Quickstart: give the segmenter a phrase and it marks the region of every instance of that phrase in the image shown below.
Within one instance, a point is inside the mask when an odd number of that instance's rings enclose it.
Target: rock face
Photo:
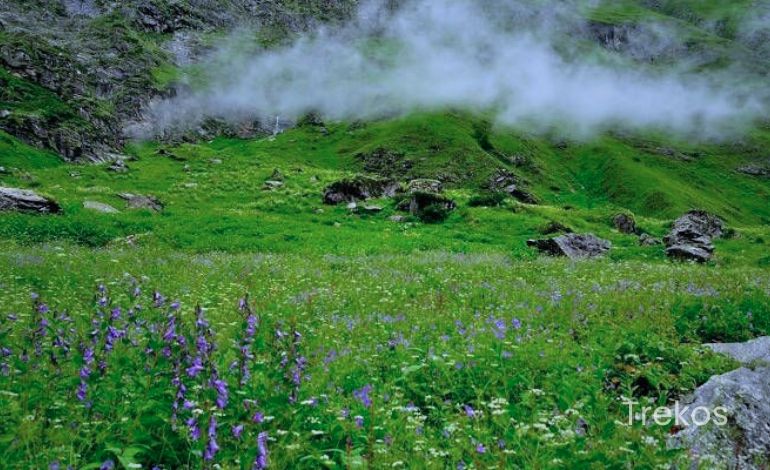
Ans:
[[[601,256],[607,253],[611,248],[611,243],[592,234],[575,234],[569,233],[551,239],[529,240],[526,245],[536,248],[544,253],[554,256],[565,256],[574,259],[588,258]]]
[[[688,410],[681,415],[689,425],[669,439],[669,446],[677,448],[688,448],[694,460],[704,462],[708,468],[722,467],[734,469],[766,469],[769,461],[770,451],[770,367],[761,367],[754,370],[743,368],[711,378],[708,382],[696,389],[692,396],[682,407],[689,406]],[[708,410],[713,419],[716,407],[722,407],[728,422],[721,426],[715,421],[702,426],[694,425],[693,421],[703,421],[704,411],[697,411],[704,408]]]
[[[60,206],[54,201],[41,196],[32,191],[15,188],[0,187],[0,211],[15,211],[33,213],[57,213],[61,212]]]
[[[346,203],[355,202],[372,198],[387,197],[393,197],[399,189],[400,185],[396,181],[391,179],[359,175],[353,178],[341,180],[331,184],[324,190],[323,200],[325,204],[334,205],[342,203]]]
[[[712,239],[720,237],[724,230],[724,224],[721,219],[704,211],[693,210],[687,213],[675,221],[672,230],[664,239],[666,247],[666,254],[671,258],[701,262],[706,262],[712,259],[714,250]]]
[[[164,207],[163,203],[155,197],[151,196],[127,193],[122,193],[117,196],[127,201],[127,206],[132,209],[147,209],[156,212],[162,211]]]
[[[614,216],[613,219],[613,226],[620,232],[626,234],[636,234],[638,231],[634,217],[631,215],[622,213]]]
[[[241,25],[256,24],[289,33],[307,30],[320,21],[344,19],[354,15],[356,3],[352,0],[329,0],[305,2],[295,8],[287,8],[284,1],[230,0],[218,2],[210,0],[129,0],[115,1],[93,0],[0,0],[0,30],[3,34],[0,49],[0,101],[13,103],[22,102],[30,84],[40,85],[45,93],[45,103],[56,102],[56,113],[18,112],[13,104],[7,109],[0,109],[0,129],[32,145],[53,150],[69,161],[86,162],[106,162],[110,153],[118,153],[124,144],[124,131],[137,124],[147,103],[151,100],[175,93],[183,88],[160,87],[152,71],[161,66],[182,66],[207,52],[208,46],[200,39],[204,34],[227,31]],[[228,126],[234,133],[255,133],[246,122],[239,126]],[[139,42],[136,37],[145,37],[150,33],[154,38]],[[2,96],[6,90],[13,100]],[[162,39],[166,44],[155,44]]]

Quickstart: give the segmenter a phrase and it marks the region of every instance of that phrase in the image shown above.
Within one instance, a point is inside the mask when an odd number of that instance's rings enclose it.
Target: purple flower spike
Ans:
[[[268,445],[267,447],[268,436],[267,432],[263,432],[259,433],[257,440],[258,454],[253,466],[253,470],[262,470],[268,468]]]
[[[372,401],[369,395],[372,390],[372,386],[368,384],[362,388],[353,392],[354,397],[360,401],[364,406],[368,408],[372,406]]]
[[[237,439],[240,439],[244,429],[244,425],[240,424],[241,425],[233,426],[232,431],[233,436]]]

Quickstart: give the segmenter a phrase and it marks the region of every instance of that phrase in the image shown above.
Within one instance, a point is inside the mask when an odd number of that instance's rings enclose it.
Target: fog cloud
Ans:
[[[237,52],[239,39],[232,39],[202,64],[208,70],[206,85],[152,105],[147,114],[154,132],[193,126],[210,116],[235,122],[247,119],[267,121],[296,119],[313,110],[332,120],[371,119],[422,110],[460,108],[494,114],[498,124],[538,131],[555,129],[576,136],[588,136],[612,127],[634,130],[653,128],[702,137],[727,135],[766,113],[764,98],[741,77],[728,73],[691,72],[692,56],[657,68],[635,59],[665,54],[670,62],[681,49],[681,41],[668,26],[645,25],[628,32],[629,60],[605,60],[590,38],[592,31],[580,14],[586,3],[541,2],[534,8],[532,2],[492,0],[411,0],[392,11],[377,1],[362,5],[357,18],[342,28],[316,30],[285,46],[252,53]]]

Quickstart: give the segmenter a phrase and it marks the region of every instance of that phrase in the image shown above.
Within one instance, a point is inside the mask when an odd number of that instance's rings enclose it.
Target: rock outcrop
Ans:
[[[323,200],[325,204],[333,205],[360,201],[372,198],[389,197],[393,197],[400,188],[400,185],[394,180],[388,178],[384,178],[369,176],[359,175],[355,177],[338,181],[331,184],[324,190]]]
[[[565,256],[571,259],[577,259],[597,257],[606,254],[611,248],[611,243],[592,234],[578,234],[568,233],[557,237],[548,239],[531,240],[527,241],[527,245],[538,249],[540,252],[554,256]]]
[[[699,262],[706,262],[712,259],[714,250],[713,239],[722,236],[724,229],[724,222],[719,218],[704,211],[694,210],[682,216],[674,222],[672,230],[664,239],[666,247],[666,254],[671,258],[683,260],[693,260]]]
[[[30,213],[54,214],[61,212],[60,206],[53,200],[41,196],[33,191],[16,188],[0,187],[0,212],[5,211],[14,211]]]

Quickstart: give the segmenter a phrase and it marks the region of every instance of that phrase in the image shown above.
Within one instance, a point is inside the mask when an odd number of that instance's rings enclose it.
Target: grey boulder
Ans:
[[[577,259],[597,257],[606,254],[611,248],[611,243],[592,234],[578,234],[568,233],[557,237],[548,239],[528,240],[527,245],[538,249],[540,252],[554,256],[565,256],[571,259]]]
[[[638,231],[634,217],[628,214],[622,213],[613,216],[613,226],[620,232],[626,234],[636,234]]]
[[[770,367],[761,367],[753,370],[745,367],[712,378],[693,392],[692,396],[681,405],[683,421],[689,424],[669,439],[668,443],[671,448],[688,448],[691,458],[696,462],[703,464],[703,468],[754,469],[768,469],[770,450]],[[721,407],[718,413],[726,417],[725,423],[717,422],[715,412]],[[707,412],[713,419],[703,425],[696,425],[703,422]]]
[[[664,239],[666,247],[666,254],[671,258],[683,260],[693,260],[699,262],[706,262],[712,260],[714,249],[711,239],[721,237],[724,231],[724,222],[719,218],[704,211],[694,210],[687,213],[675,221],[671,231]]]
[[[703,346],[715,352],[729,356],[744,365],[749,365],[759,363],[766,363],[770,366],[770,336],[766,336],[742,343],[710,343]]]
[[[127,202],[127,206],[131,209],[147,209],[155,212],[159,212],[163,210],[164,206],[160,200],[153,196],[144,195],[128,193],[120,193],[118,196]]]
[[[54,201],[39,195],[33,191],[15,188],[4,187],[0,187],[0,211],[15,211],[31,213],[57,213],[61,212],[61,207]]]

